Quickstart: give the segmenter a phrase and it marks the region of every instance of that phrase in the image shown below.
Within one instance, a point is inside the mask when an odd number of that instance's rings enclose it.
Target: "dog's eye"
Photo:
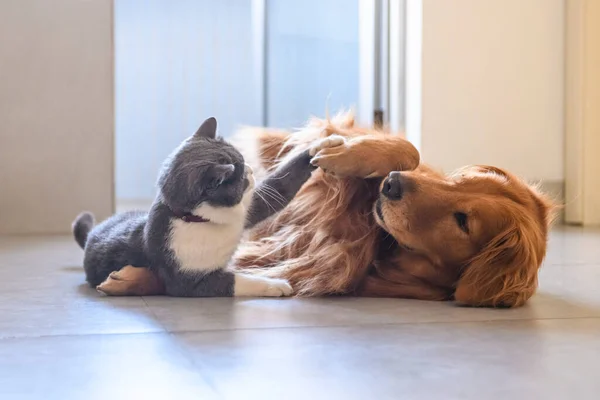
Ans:
[[[462,212],[454,212],[454,217],[460,229],[466,233],[469,233],[468,220],[468,215]]]

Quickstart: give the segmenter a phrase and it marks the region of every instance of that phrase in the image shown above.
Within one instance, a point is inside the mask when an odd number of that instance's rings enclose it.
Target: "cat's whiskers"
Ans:
[[[274,201],[279,205],[282,206],[286,205],[282,201],[274,196],[274,194],[268,191],[265,191],[261,194],[269,198]],[[263,199],[265,198],[263,197],[262,197]]]
[[[263,194],[267,195],[277,202],[281,205],[284,206],[286,201],[286,199],[279,193],[273,188],[266,184],[263,184],[259,190],[263,190]]]
[[[272,206],[270,202],[268,202],[265,198],[260,192],[261,191],[257,190],[253,193],[255,194],[262,199],[264,203],[270,207],[274,212],[276,211],[275,207]]]

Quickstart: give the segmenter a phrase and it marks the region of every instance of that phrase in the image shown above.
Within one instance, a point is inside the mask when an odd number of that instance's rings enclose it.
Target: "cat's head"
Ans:
[[[171,209],[178,212],[192,212],[200,206],[208,206],[212,208],[234,207],[240,203],[245,194],[252,189],[253,181],[248,175],[249,171],[245,167],[244,159],[238,150],[221,138],[216,136],[217,124],[216,119],[211,117],[204,121],[195,134],[184,141],[164,162],[158,180],[158,185],[163,202]]]

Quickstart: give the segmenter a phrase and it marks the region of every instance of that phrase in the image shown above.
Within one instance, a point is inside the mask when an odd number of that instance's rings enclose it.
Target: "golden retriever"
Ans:
[[[446,176],[420,163],[417,149],[400,136],[356,126],[352,113],[342,113],[328,120],[313,119],[303,129],[293,133],[264,129],[247,129],[242,131],[246,159],[255,161],[255,170],[274,168],[281,160],[303,150],[316,138],[336,134],[347,138],[343,145],[321,151],[313,161],[319,167],[290,204],[279,213],[253,230],[234,256],[233,267],[254,273],[288,279],[299,297],[335,294],[394,297],[430,300],[455,300],[460,303],[475,306],[510,307],[523,305],[536,291],[538,270],[545,255],[549,226],[554,214],[554,204],[535,188],[504,170],[487,166],[466,167]],[[126,268],[112,276],[102,289],[109,294],[161,294],[161,283],[144,268]]]

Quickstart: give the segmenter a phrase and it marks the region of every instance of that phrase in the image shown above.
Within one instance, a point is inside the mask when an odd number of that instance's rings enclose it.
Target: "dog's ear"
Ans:
[[[490,173],[498,175],[506,178],[510,178],[511,175],[506,171],[504,169],[493,166],[483,165],[478,165],[474,166],[474,168],[479,171],[485,173]]]
[[[469,165],[454,171],[453,175],[458,176],[476,176],[484,174],[494,174],[505,178],[508,180],[512,179],[512,175],[506,171],[500,168],[492,166],[484,165]]]
[[[537,273],[546,251],[546,234],[543,228],[531,217],[521,213],[519,221],[511,222],[509,226],[494,238],[467,264],[457,285],[454,298],[460,303],[473,306],[504,307],[515,307],[523,305],[536,291],[538,282]]]
[[[214,117],[210,117],[203,122],[196,132],[193,137],[196,138],[207,138],[214,139],[216,136],[217,125],[217,121]]]

